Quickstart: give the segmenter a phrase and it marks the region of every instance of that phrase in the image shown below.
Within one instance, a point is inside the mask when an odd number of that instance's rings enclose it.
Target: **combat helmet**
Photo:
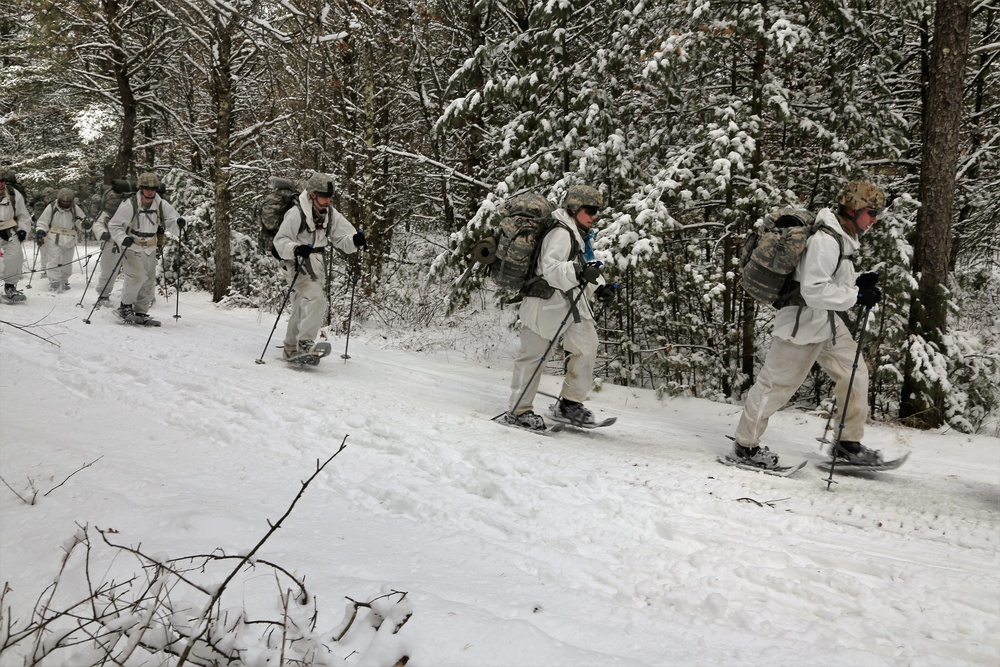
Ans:
[[[877,216],[885,206],[886,198],[884,191],[872,183],[864,181],[849,181],[842,186],[836,196],[836,202],[857,212],[867,208],[872,210],[873,215]]]
[[[62,207],[62,203],[66,201],[67,205],[63,208],[67,208],[71,207],[75,200],[75,192],[69,188],[60,188],[56,194],[56,199],[59,206]]]
[[[579,184],[571,186],[567,189],[563,207],[570,210],[578,210],[585,206],[590,206],[598,208],[602,207],[603,199],[602,195],[595,187]]]
[[[311,175],[306,182],[306,188],[307,192],[328,197],[333,197],[333,178],[329,175],[317,172]]]
[[[137,186],[140,188],[144,187],[159,188],[160,184],[160,180],[157,174],[153,172],[144,172],[138,176]]]

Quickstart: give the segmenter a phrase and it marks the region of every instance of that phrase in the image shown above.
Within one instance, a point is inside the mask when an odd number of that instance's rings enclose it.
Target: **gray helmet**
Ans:
[[[60,188],[57,193],[57,199],[59,203],[64,202],[69,202],[67,208],[72,205],[75,199],[75,193],[72,189],[68,188]]]
[[[329,175],[317,172],[310,176],[306,183],[306,188],[307,192],[325,196],[332,197],[333,193],[333,178]]]
[[[572,185],[567,189],[563,207],[570,210],[577,210],[585,206],[601,207],[603,203],[603,199],[601,194],[596,188],[586,185]]]
[[[867,208],[873,210],[876,215],[884,208],[886,199],[885,194],[882,190],[873,184],[865,181],[849,181],[842,186],[835,199],[836,202],[857,212]]]
[[[0,167],[0,180],[13,180],[14,174],[8,168],[4,167]]]
[[[138,187],[149,187],[158,188],[160,185],[160,180],[157,174],[152,172],[145,172],[139,175],[137,183]]]

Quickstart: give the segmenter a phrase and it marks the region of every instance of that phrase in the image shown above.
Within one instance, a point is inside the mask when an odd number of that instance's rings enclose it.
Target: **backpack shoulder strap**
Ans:
[[[839,270],[841,263],[844,257],[844,242],[840,235],[825,225],[820,224],[816,231],[823,231],[833,237],[836,241],[838,245],[838,256],[836,268],[834,270],[833,274],[836,274],[837,270]]]
[[[568,232],[571,242],[571,253],[570,260],[575,259],[581,255],[583,251],[582,248],[580,248],[572,229],[567,224],[556,218],[552,218],[553,224],[547,229],[539,240],[539,248],[541,244],[541,239],[554,229],[560,227]]]
[[[308,227],[306,223],[306,217],[297,196],[293,199],[293,205],[297,212],[300,218],[299,235],[308,232]]]

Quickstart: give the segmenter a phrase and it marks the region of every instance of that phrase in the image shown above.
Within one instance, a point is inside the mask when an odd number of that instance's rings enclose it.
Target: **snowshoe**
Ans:
[[[515,415],[510,412],[505,412],[493,418],[492,421],[514,428],[542,435],[547,435],[562,430],[565,424],[561,423],[545,424],[542,417],[533,412],[525,413],[521,415]]]
[[[719,462],[723,464],[772,475],[781,476],[788,476],[801,469],[808,463],[804,460],[795,465],[785,466],[779,464],[779,457],[766,447],[760,447],[748,448],[738,444],[731,436],[726,436],[734,440],[733,453],[718,458]]]
[[[542,417],[534,412],[530,411],[517,415],[508,411],[502,415],[503,422],[510,425],[529,430],[538,431],[542,431],[546,430],[546,425]]]
[[[330,343],[322,342],[314,344],[310,341],[300,341],[298,349],[294,353],[283,355],[286,362],[300,366],[318,366],[321,358],[329,355],[332,350]]]
[[[2,295],[3,303],[12,304],[22,303],[26,301],[26,298],[22,290],[18,290],[14,285],[6,284]]]
[[[877,463],[853,463],[838,457],[834,470],[838,472],[883,472],[897,469],[905,463],[910,454],[907,453],[900,457],[889,461],[882,460]],[[831,460],[825,460],[817,463],[817,467],[826,471],[830,471],[831,465]]]

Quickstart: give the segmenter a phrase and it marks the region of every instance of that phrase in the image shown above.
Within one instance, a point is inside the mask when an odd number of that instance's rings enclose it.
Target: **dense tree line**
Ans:
[[[569,184],[583,181],[600,187],[606,198],[597,245],[622,298],[604,314],[605,376],[617,382],[728,400],[738,399],[751,383],[773,313],[743,296],[735,269],[739,241],[771,207],[788,204],[821,208],[845,178],[869,178],[894,194],[894,203],[867,239],[861,266],[881,266],[887,297],[870,330],[874,410],[922,426],[984,427],[998,408],[997,223],[1000,211],[1000,30],[994,5],[975,0],[849,0],[701,3],[536,2],[529,0],[387,0],[377,3],[253,0],[17,0],[0,18],[0,158],[34,188],[64,183],[89,196],[106,180],[153,168],[167,175],[172,200],[190,221],[182,272],[217,301],[260,304],[278,293],[269,258],[259,251],[253,211],[270,175],[295,176],[322,169],[339,180],[334,205],[370,235],[373,247],[362,265],[332,276],[332,289],[358,278],[371,303],[387,285],[429,274],[444,290],[467,265],[469,246],[492,231],[500,202],[511,193],[535,188],[557,197]],[[487,282],[475,276],[450,294],[455,306]],[[814,402],[830,394],[818,376],[802,397]]]

